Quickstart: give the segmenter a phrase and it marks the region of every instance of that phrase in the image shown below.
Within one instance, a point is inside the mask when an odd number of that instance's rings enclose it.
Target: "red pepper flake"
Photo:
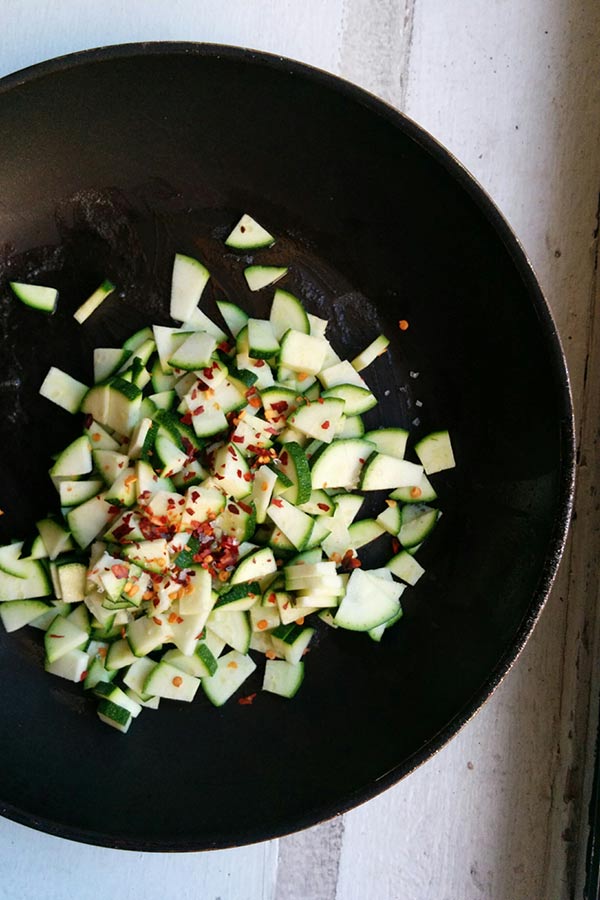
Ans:
[[[331,508],[328,504],[324,503],[317,503],[317,507],[323,511],[324,512],[329,512]]]
[[[273,504],[279,508],[283,508],[283,504],[282,500],[278,498],[274,498],[272,502]]]
[[[232,437],[232,441],[233,443],[242,444],[244,443],[244,439],[242,435],[233,434]]]
[[[330,421],[328,420],[324,420],[326,421],[322,422],[321,427],[322,429],[326,430],[330,428]]]
[[[253,476],[251,472],[246,472],[245,474],[244,472],[243,478],[246,482],[250,482],[253,480]]]
[[[226,353],[230,352],[230,347],[227,341],[223,341],[218,345],[217,349],[218,349]]]
[[[158,626],[161,626],[163,623],[161,619],[155,616],[156,617],[152,617],[153,622]]]
[[[111,566],[111,571],[114,576],[118,579],[127,578],[129,570],[128,567],[122,564],[116,564]]]
[[[240,479],[242,478],[242,473],[241,469],[237,469],[236,472],[237,477]]]
[[[183,475],[183,482],[187,482],[193,479],[196,477],[194,471],[190,471]]]
[[[233,503],[229,503],[227,507],[228,511],[232,514],[237,515],[239,514],[239,510]]]
[[[88,671],[86,670],[84,671],[83,671],[80,677],[80,681],[84,681],[86,679],[88,675]]]
[[[125,627],[121,627],[120,632],[122,639],[125,639],[126,637],[126,631]]]
[[[213,372],[212,367],[207,367],[202,370],[203,376],[208,380],[213,380],[214,376]]]
[[[321,404],[324,404],[324,398],[320,396],[317,398],[317,402]]]
[[[365,459],[360,457],[358,461],[362,464],[364,464],[365,463]]]
[[[400,545],[399,541],[396,537],[392,537],[392,549],[395,554],[399,552],[400,550]]]
[[[184,415],[180,417],[180,422],[185,425],[191,425],[192,423],[192,413],[189,411],[184,414]]]
[[[253,512],[252,508],[247,504],[240,500],[237,501],[239,507],[245,512],[249,515]]]
[[[267,598],[269,603],[274,604],[276,603],[276,596],[273,592],[269,594],[268,598]]]
[[[286,466],[287,465],[289,460],[288,453],[286,450],[282,451],[279,458],[282,465]]]
[[[399,329],[402,331],[406,331],[409,327],[409,322],[404,319],[400,319],[398,323]]]
[[[243,706],[246,705],[252,705],[257,695],[255,692],[251,694],[246,696],[238,699],[238,704]]]
[[[56,639],[62,639],[64,636],[65,635],[55,634],[50,634],[49,637]]]
[[[92,425],[94,421],[93,417],[89,414],[88,413],[85,417],[84,422],[84,427],[87,429],[91,428]]]
[[[183,683],[183,678],[180,676],[176,676],[172,678],[172,683],[174,687],[179,688]]]
[[[277,412],[282,413],[286,411],[289,407],[288,401],[282,400],[280,401],[276,401],[270,404],[271,408]]]
[[[219,480],[224,480],[225,476],[215,472],[213,477],[214,477]]]
[[[252,396],[248,398],[249,405],[250,405],[254,408],[259,408],[261,405],[261,401],[259,397],[255,396]]]
[[[256,367],[260,368],[264,366],[265,365],[265,361],[262,359],[258,359],[254,361],[254,365],[255,369]]]
[[[187,507],[185,511],[188,515],[192,516],[193,515],[195,511],[194,508],[190,507]]]
[[[109,514],[109,515],[113,516],[121,512],[121,510],[118,506],[111,505],[108,510]]]

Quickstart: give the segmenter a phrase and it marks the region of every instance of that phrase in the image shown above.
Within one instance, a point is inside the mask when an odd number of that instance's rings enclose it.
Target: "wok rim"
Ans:
[[[341,800],[323,804],[274,827],[259,826],[226,839],[202,843],[196,840],[164,839],[154,841],[134,836],[122,837],[64,824],[45,817],[40,817],[0,800],[0,814],[7,819],[45,833],[78,842],[115,849],[149,852],[192,852],[240,847],[282,837],[334,818],[370,800],[397,783],[434,756],[475,716],[495,691],[515,664],[529,638],[549,596],[565,548],[574,503],[576,461],[575,424],[570,382],[565,355],[552,313],[529,259],[514,231],[487,192],[461,162],[429,132],[403,113],[365,89],[320,68],[275,54],[239,46],[207,42],[153,41],[108,45],[74,52],[37,63],[0,78],[0,97],[18,87],[92,63],[113,61],[124,58],[182,55],[219,58],[264,66],[305,79],[328,88],[361,105],[399,129],[435,159],[475,202],[507,250],[538,316],[539,325],[556,383],[556,400],[560,415],[560,467],[557,486],[557,505],[553,531],[548,543],[539,581],[513,641],[479,688],[446,725],[412,755],[368,785],[360,787]]]

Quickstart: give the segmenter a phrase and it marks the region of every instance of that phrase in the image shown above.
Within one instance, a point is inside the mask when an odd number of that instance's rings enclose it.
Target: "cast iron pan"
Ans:
[[[572,500],[573,434],[567,372],[554,324],[526,259],[501,215],[461,166],[419,127],[365,92],[323,73],[273,56],[225,47],[184,43],[111,47],[45,63],[0,81],[0,273],[2,349],[0,364],[1,540],[30,534],[35,519],[56,503],[46,472],[50,455],[78,433],[79,422],[36,395],[51,363],[88,382],[92,347],[112,345],[146,322],[168,322],[168,288],[172,253],[200,254],[214,274],[207,309],[223,294],[260,314],[270,302],[245,290],[239,256],[223,256],[222,239],[245,210],[281,237],[274,248],[255,257],[292,265],[285,286],[304,298],[310,311],[329,317],[333,342],[351,357],[382,330],[392,339],[392,352],[367,374],[382,403],[369,420],[408,426],[416,436],[447,425],[454,437],[458,469],[436,480],[445,516],[420,557],[428,573],[406,596],[404,620],[377,645],[360,635],[327,631],[307,658],[306,682],[294,702],[260,694],[253,706],[164,703],[159,712],[145,712],[125,737],[102,726],[80,688],[44,674],[40,636],[29,628],[0,639],[0,812],[9,818],[71,839],[137,850],[194,850],[237,845],[282,835],[351,808],[395,783],[440,748],[483,703],[515,660],[544,604],[562,550]],[[60,312],[50,320],[16,303],[5,286],[9,278],[53,283],[61,289]],[[73,309],[106,276],[122,291],[82,328],[72,318]],[[410,321],[409,331],[398,331],[398,318]]]

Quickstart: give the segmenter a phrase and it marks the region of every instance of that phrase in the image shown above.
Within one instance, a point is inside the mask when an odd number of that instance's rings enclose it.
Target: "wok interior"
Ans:
[[[370,796],[427,756],[480,703],[527,634],[552,574],[564,517],[569,411],[562,360],[542,301],[512,241],[478,195],[408,123],[328,79],[262,58],[206,49],[195,52],[133,52],[54,69],[0,94],[0,235],[0,280],[3,353],[0,359],[2,540],[25,536],[55,502],[47,473],[50,455],[77,434],[78,422],[36,395],[50,364],[90,383],[92,347],[113,346],[142,324],[167,321],[171,257],[176,250],[202,256],[214,276],[206,304],[222,295],[261,315],[269,302],[247,292],[239,256],[223,254],[222,240],[241,212],[248,211],[279,237],[275,247],[252,258],[292,266],[286,286],[304,299],[308,309],[331,320],[328,336],[341,355],[351,357],[383,330],[391,340],[391,352],[365,374],[381,402],[368,421],[410,427],[415,434],[446,426],[452,433],[459,467],[435,479],[445,516],[419,557],[428,573],[405,593],[405,619],[377,645],[363,635],[327,631],[307,658],[305,685],[292,703],[265,694],[250,708],[231,702],[218,711],[202,699],[189,706],[164,704],[138,721],[125,738],[102,727],[80,688],[44,675],[40,636],[29,629],[0,637],[0,681],[6,687],[0,713],[0,809],[22,821],[84,840],[149,849],[189,849],[254,841],[303,826]],[[15,303],[8,295],[6,280],[47,276],[62,288],[58,314],[50,320]],[[71,317],[74,309],[104,276],[115,280],[123,294],[80,328]],[[409,331],[399,332],[398,318],[409,320]]]

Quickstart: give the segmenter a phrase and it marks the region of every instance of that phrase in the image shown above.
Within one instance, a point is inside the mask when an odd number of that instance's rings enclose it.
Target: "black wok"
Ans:
[[[28,628],[0,639],[0,813],[32,827],[86,842],[142,850],[195,850],[254,842],[299,829],[363,802],[398,781],[442,746],[477,710],[507,672],[531,632],[553,580],[568,526],[573,484],[573,429],[567,372],[556,330],[533,273],[514,236],[489,199],[454,159],[416,125],[365,92],[321,72],[273,56],[213,45],[153,44],[107,48],[45,63],[0,81],[0,403],[1,541],[29,534],[37,517],[56,503],[47,473],[50,455],[77,434],[78,422],[36,395],[51,363],[89,383],[93,346],[111,346],[142,324],[168,320],[168,283],[173,251],[200,254],[214,273],[211,297],[225,295],[260,313],[267,307],[246,291],[237,260],[222,257],[222,238],[244,210],[281,236],[269,259],[292,263],[288,286],[303,296],[310,310],[331,319],[330,333],[345,355],[353,355],[382,330],[392,339],[392,352],[368,377],[383,401],[370,420],[406,425],[417,435],[441,426],[452,429],[459,466],[436,481],[445,515],[421,556],[428,573],[406,596],[404,620],[378,646],[361,635],[328,631],[307,658],[307,678],[294,702],[261,694],[252,706],[168,705],[140,717],[126,737],[103,727],[81,689],[43,673],[40,635]],[[60,312],[50,320],[16,303],[5,285],[10,278],[47,281],[61,288]],[[83,328],[74,323],[72,311],[105,276],[116,281],[124,298],[111,301]],[[409,320],[409,331],[399,332],[398,318]]]

